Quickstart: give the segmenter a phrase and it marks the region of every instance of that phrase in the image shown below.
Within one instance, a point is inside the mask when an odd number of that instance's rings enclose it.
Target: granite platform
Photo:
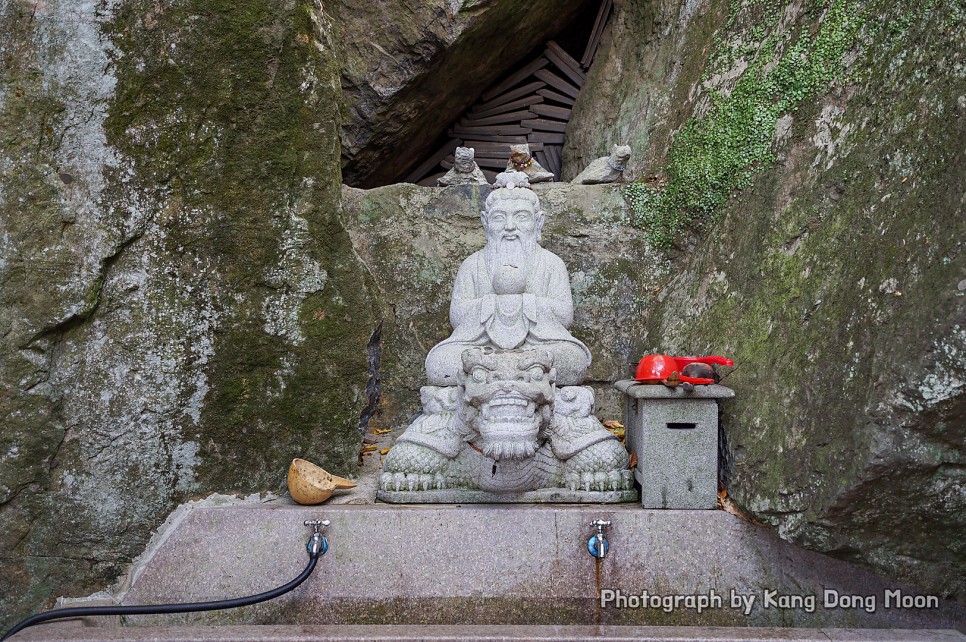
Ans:
[[[270,602],[246,608],[199,614],[105,618],[101,625],[166,627],[149,634],[160,641],[183,625],[292,625],[279,639],[302,639],[303,626],[398,625],[394,637],[405,640],[411,627],[430,625],[505,626],[657,626],[917,629],[966,631],[966,607],[928,595],[929,608],[898,607],[894,601],[918,595],[913,588],[880,578],[851,564],[798,548],[779,539],[769,530],[722,511],[643,510],[639,505],[328,505],[309,507],[278,503],[219,507],[196,505],[175,514],[116,591],[115,600],[123,605],[211,600],[248,595],[274,588],[300,573],[306,562],[307,519],[329,519],[329,549],[311,578],[293,592]],[[610,520],[608,557],[599,561],[589,555],[586,547],[594,519]],[[850,599],[848,606],[826,604],[827,595]],[[143,639],[133,631],[116,639]],[[698,606],[699,597],[720,601]],[[836,639],[782,637],[766,639]]]

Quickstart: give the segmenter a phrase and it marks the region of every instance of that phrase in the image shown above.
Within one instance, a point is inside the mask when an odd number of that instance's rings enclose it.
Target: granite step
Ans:
[[[228,641],[305,642],[419,641],[428,642],[565,642],[587,640],[606,642],[679,642],[685,640],[699,642],[771,642],[784,640],[800,642],[966,642],[966,636],[953,630],[937,630],[830,628],[803,629],[799,628],[661,627],[613,626],[417,626],[408,625],[290,626],[263,625],[241,626],[143,627],[88,627],[63,625],[39,625],[14,637],[14,642],[89,642],[224,642]]]

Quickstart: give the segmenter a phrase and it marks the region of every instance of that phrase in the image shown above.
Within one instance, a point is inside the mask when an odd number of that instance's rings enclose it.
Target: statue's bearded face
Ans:
[[[487,243],[486,250],[487,258],[492,270],[502,265],[512,265],[523,268],[529,264],[539,239],[544,217],[543,212],[538,210],[536,202],[526,195],[530,192],[521,188],[513,191],[520,191],[522,196],[496,198],[490,197],[482,217]]]
[[[536,214],[535,209],[529,201],[522,199],[504,199],[496,202],[487,213],[486,220],[486,232],[488,241],[514,241],[520,238],[536,238]]]

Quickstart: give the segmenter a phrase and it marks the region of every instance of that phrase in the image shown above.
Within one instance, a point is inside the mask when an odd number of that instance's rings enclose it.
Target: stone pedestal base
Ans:
[[[639,497],[636,490],[602,491],[577,491],[561,488],[548,488],[517,493],[501,493],[477,490],[457,489],[422,491],[389,491],[381,490],[377,492],[377,500],[391,503],[461,504],[478,503],[553,503],[606,504],[638,501]]]
[[[594,397],[591,388],[580,386],[557,387],[552,354],[540,349],[495,350],[488,348],[471,348],[462,352],[463,371],[457,386],[424,386],[421,390],[423,412],[396,441],[386,459],[378,499],[396,503],[498,503],[541,502],[610,503],[636,500],[627,450],[593,415]]]

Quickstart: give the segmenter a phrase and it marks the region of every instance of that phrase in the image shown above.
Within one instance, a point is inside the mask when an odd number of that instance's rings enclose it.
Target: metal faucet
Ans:
[[[609,548],[609,544],[605,536],[604,530],[611,525],[611,521],[597,519],[592,522],[592,526],[596,527],[597,533],[588,539],[587,547],[590,554],[601,561],[605,558]]]
[[[311,557],[315,558],[326,553],[328,549],[328,543],[322,531],[331,524],[329,520],[306,520],[303,525],[313,527],[313,532],[305,546]]]

